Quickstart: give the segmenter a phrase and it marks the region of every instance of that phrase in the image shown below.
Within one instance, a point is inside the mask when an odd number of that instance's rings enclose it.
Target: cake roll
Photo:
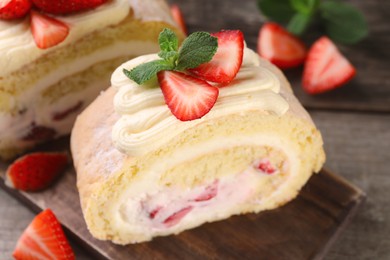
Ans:
[[[95,8],[64,15],[62,14],[46,13],[35,6],[25,17],[14,20],[0,20],[0,159],[8,159],[38,144],[70,133],[76,116],[104,89],[110,85],[110,76],[113,70],[122,63],[134,57],[159,51],[157,40],[160,31],[167,27],[172,29],[183,39],[183,35],[171,17],[169,8],[164,0],[114,0],[106,2]],[[50,34],[52,23],[62,26],[66,30],[63,40],[57,44],[50,44]],[[57,3],[45,1],[48,5]]]
[[[287,80],[280,70],[245,46],[242,65],[233,81],[219,87],[219,96],[213,108],[204,116],[195,120],[181,121],[174,116],[166,104],[156,77],[139,86],[123,74],[123,69],[130,70],[136,66],[160,58],[155,54],[140,56],[121,65],[113,73],[110,88],[99,96],[77,119],[71,137],[72,152],[77,175],[77,183],[84,217],[91,234],[98,239],[109,240],[121,245],[148,241],[157,236],[165,236],[179,233],[206,223],[225,219],[231,216],[274,209],[294,199],[312,174],[320,170],[325,159],[321,135],[307,112],[295,97]]]

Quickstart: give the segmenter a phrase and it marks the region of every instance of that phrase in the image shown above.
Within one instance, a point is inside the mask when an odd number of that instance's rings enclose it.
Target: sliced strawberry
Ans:
[[[261,28],[259,32],[258,39],[258,54],[264,58],[268,60],[280,68],[288,68],[295,67],[301,65],[304,61],[306,57],[307,51],[305,46],[302,41],[287,31],[276,23],[265,23]]]
[[[31,0],[0,0],[0,19],[9,20],[21,18],[25,16],[31,9],[32,4]]]
[[[35,42],[38,47],[42,49],[46,49],[56,45],[64,41],[67,36],[69,32],[69,28],[67,24],[63,23],[63,22],[48,16],[39,13],[35,11],[31,11],[31,31]]]
[[[171,71],[162,71],[158,73],[158,80],[164,96],[166,103],[175,117],[182,121],[187,121],[200,118],[209,112],[216,102],[219,92],[218,88],[212,86],[205,81],[193,77],[183,73]]]
[[[193,208],[192,206],[188,206],[188,207],[182,209],[176,212],[163,221],[163,222],[167,227],[171,227],[179,223],[181,219],[185,217]]]
[[[271,163],[268,159],[262,159],[256,166],[256,167],[261,173],[270,175],[276,172],[276,169]]]
[[[107,2],[107,0],[54,0],[56,1],[50,0],[32,0],[35,6],[36,6],[43,11],[47,13],[54,14],[66,14],[83,11],[95,8]]]
[[[74,253],[67,240],[60,224],[56,217],[50,209],[46,209],[36,216],[20,237],[13,252],[13,257],[18,260],[27,260],[25,259],[34,260],[48,259],[69,260],[75,259]]]
[[[218,191],[218,180],[216,180],[210,185],[206,187],[203,193],[202,193],[197,197],[196,197],[194,201],[199,202],[203,201],[207,201],[213,198],[217,195]]]
[[[53,118],[54,121],[60,121],[66,118],[70,115],[78,111],[82,108],[83,102],[81,101],[80,101],[74,105],[75,106],[70,107],[63,111],[54,113]]]
[[[228,83],[232,81],[235,77],[239,70],[242,64],[243,58],[244,41],[244,37],[242,32],[238,30],[229,30],[216,33],[212,33],[211,35],[218,38],[218,48],[216,53],[210,62],[202,64],[196,68],[190,70],[191,72],[204,79],[208,81],[220,83]]]
[[[328,38],[324,36],[317,40],[310,49],[305,64],[303,75],[303,87],[306,92],[310,94],[319,94],[331,90],[344,84],[354,77],[356,70],[351,64],[339,51],[333,42]]]
[[[152,219],[154,219],[159,212],[162,208],[163,207],[159,206],[157,207],[150,212],[149,213],[149,217]]]
[[[27,141],[42,141],[54,138],[54,136],[58,133],[53,129],[48,127],[42,126],[38,126],[33,123],[27,134],[22,139],[22,140]]]
[[[183,32],[186,36],[188,32],[187,29],[182,13],[178,5],[174,4],[170,7],[170,8],[172,16],[174,20],[178,25],[182,32]]]
[[[25,155],[13,162],[8,168],[6,174],[6,184],[10,187],[25,191],[39,191],[49,186],[63,171],[67,165],[68,161],[68,157],[66,153],[52,152],[54,153],[44,152],[38,152]]]

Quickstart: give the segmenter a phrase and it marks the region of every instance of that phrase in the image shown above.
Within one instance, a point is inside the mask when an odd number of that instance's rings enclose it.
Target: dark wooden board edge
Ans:
[[[341,234],[346,228],[358,211],[366,199],[366,193],[356,186],[349,182],[344,178],[325,169],[321,169],[323,170],[319,173],[325,172],[332,178],[334,178],[337,182],[341,183],[347,187],[355,192],[354,203],[349,204],[349,210],[347,210],[342,218],[343,219],[338,228],[334,230],[334,233],[330,237],[327,243],[324,244],[323,248],[319,251],[317,255],[312,258],[315,260],[319,260],[324,258],[332,246],[338,239]]]
[[[335,227],[329,235],[329,239],[310,259],[323,259],[325,255],[353,217],[364,200],[366,196],[364,192],[343,178],[324,169],[323,168],[319,174],[324,178],[337,183],[350,193],[353,193],[353,199],[346,206],[344,213],[339,219],[339,226]],[[80,238],[71,228],[66,225],[62,224],[65,232],[73,241],[77,243],[96,259],[110,259],[102,254],[86,241]],[[39,213],[42,209],[24,196],[23,193],[8,187],[4,183],[4,181],[0,181],[0,187],[36,213]],[[1,180],[5,177],[0,175]],[[102,242],[106,244],[111,242]],[[301,193],[304,192],[305,186]]]

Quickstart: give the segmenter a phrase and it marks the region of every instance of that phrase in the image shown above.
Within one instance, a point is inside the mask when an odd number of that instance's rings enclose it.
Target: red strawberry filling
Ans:
[[[255,163],[255,168],[261,172],[261,173],[270,175],[275,173],[277,170],[275,166],[267,159],[263,159],[259,162]]]
[[[42,141],[46,140],[51,139],[56,135],[56,131],[53,129],[48,127],[42,126],[38,126],[34,124],[33,124],[31,128],[27,134],[22,138],[22,140],[27,141]]]
[[[166,219],[165,219],[163,223],[168,227],[174,226],[175,225],[180,222],[180,220],[186,216],[193,208],[193,206],[189,206],[187,207],[182,209],[176,212],[170,216]]]
[[[193,200],[197,202],[203,201],[207,201],[213,198],[217,195],[218,191],[218,181],[217,179],[214,183],[206,187],[203,193],[198,196],[198,197]]]
[[[219,218],[239,205],[243,205],[259,203],[259,198],[267,197],[276,190],[270,187],[277,187],[283,183],[290,174],[276,174],[279,172],[287,173],[289,166],[281,157],[279,163],[271,162],[270,158],[262,158],[251,163],[245,169],[235,174],[224,176],[209,182],[204,185],[195,187],[191,189],[187,189],[171,186],[163,186],[152,193],[143,194],[139,194],[140,197],[132,196],[121,205],[120,209],[120,213],[124,221],[136,225],[144,224],[146,228],[159,232],[168,228],[175,228],[180,229],[181,224],[194,223],[200,220],[208,221],[209,217]]]
[[[80,100],[77,104],[63,111],[54,113],[53,118],[54,121],[59,121],[64,119],[69,115],[76,112],[82,108],[83,102],[81,101]]]

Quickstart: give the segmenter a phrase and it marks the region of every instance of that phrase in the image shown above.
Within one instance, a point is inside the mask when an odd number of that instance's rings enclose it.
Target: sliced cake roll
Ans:
[[[155,76],[138,85],[136,71],[161,58],[162,54],[141,56],[121,65],[112,75],[112,87],[100,95],[78,118],[72,133],[71,144],[84,218],[92,235],[98,238],[124,244],[148,241],[154,237],[174,234],[210,222],[224,219],[234,215],[273,209],[281,206],[294,198],[313,173],[319,171],[325,160],[322,138],[308,114],[295,97],[286,79],[278,69],[249,49],[236,39],[242,36],[235,31],[225,31],[214,35],[218,40],[218,48],[212,60],[197,67],[181,71],[171,70],[162,70]],[[181,55],[185,55],[184,42],[177,63],[181,62]],[[198,55],[192,53],[195,60]]]
[[[157,37],[160,31],[166,27],[173,29],[182,37],[171,17],[169,9],[164,0],[142,0],[83,1],[84,5],[101,3],[93,8],[77,10],[78,1],[47,1],[33,0],[34,4],[24,17],[11,20],[0,20],[0,158],[6,159],[41,142],[69,134],[76,117],[102,90],[108,88],[111,72],[123,62],[137,56],[158,51]]]

